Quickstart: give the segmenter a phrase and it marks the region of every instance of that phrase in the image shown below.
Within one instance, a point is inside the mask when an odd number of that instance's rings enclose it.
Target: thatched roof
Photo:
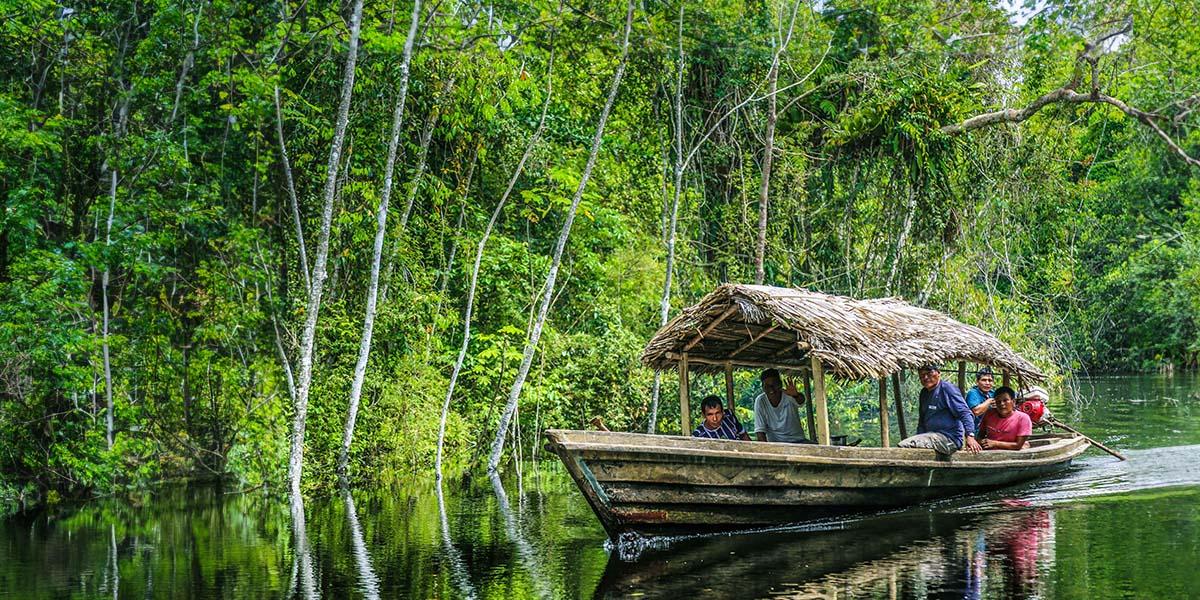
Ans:
[[[803,369],[810,364],[810,356],[818,356],[826,371],[846,379],[880,378],[903,369],[915,369],[924,364],[963,360],[992,366],[1035,381],[1046,377],[1035,367],[994,336],[978,328],[960,322],[940,312],[918,307],[894,298],[861,300],[798,289],[725,283],[657,331],[642,355],[643,363],[657,370],[675,369],[682,353],[687,351],[690,370],[719,371],[727,360],[737,366]]]

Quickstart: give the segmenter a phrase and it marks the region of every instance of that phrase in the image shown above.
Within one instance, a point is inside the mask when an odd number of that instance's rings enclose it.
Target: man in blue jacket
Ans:
[[[905,448],[930,448],[941,454],[948,455],[963,448],[972,453],[978,453],[982,448],[974,437],[975,428],[974,417],[957,387],[940,379],[940,367],[930,364],[921,367],[918,372],[923,388],[920,394],[918,434],[900,441],[899,446]]]

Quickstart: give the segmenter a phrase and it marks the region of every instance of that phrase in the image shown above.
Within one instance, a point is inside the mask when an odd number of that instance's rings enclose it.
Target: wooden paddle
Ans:
[[[1093,446],[1123,461],[1127,460],[1125,456],[1109,448],[1071,427],[1052,417],[1046,417],[1044,420],[1053,426],[1063,429],[1081,436]]]

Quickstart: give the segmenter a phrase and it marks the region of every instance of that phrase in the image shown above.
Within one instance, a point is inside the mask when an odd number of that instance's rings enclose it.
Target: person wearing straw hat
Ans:
[[[919,412],[918,433],[901,441],[898,447],[932,449],[940,454],[949,455],[962,448],[974,454],[982,450],[974,435],[974,418],[963,397],[956,386],[941,380],[940,367],[935,364],[928,364],[917,369],[923,387],[919,399]]]

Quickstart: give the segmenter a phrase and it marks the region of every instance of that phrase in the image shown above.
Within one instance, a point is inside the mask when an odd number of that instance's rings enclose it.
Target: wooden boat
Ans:
[[[1034,436],[1026,450],[940,455],[932,450],[891,447],[889,430],[889,375],[900,438],[908,436],[901,395],[900,372],[927,364],[958,361],[958,384],[965,392],[967,360],[1001,370],[1005,386],[1013,375],[1022,384],[1045,380],[1045,375],[993,335],[940,313],[895,299],[862,300],[788,288],[724,284],[668,323],[649,341],[641,360],[654,370],[678,370],[681,432],[692,432],[689,376],[694,372],[725,373],[726,407],[734,403],[733,370],[772,368],[804,377],[808,431],[815,445],[733,441],[602,431],[547,430],[547,448],[561,459],[611,537],[630,531],[654,534],[696,529],[739,528],[792,523],[839,513],[883,509],[1013,484],[1063,469],[1089,446],[1086,438],[1076,434]],[[879,379],[880,448],[835,446],[829,430],[825,375],[851,380]]]
[[[547,430],[547,447],[559,456],[610,536],[615,538],[628,531],[657,534],[704,530],[745,528],[793,523],[837,514],[893,508],[954,495],[984,491],[1039,477],[1065,468],[1089,446],[1084,438],[1071,434],[1037,436],[1026,450],[1010,452],[957,453],[948,457],[924,449],[870,448],[696,439],[688,437],[593,431]]]

